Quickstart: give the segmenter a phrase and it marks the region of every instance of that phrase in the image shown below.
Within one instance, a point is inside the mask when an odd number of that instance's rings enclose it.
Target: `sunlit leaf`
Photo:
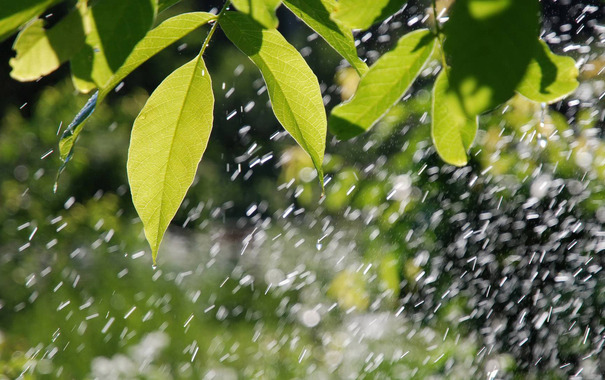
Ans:
[[[333,0],[284,0],[284,4],[298,17],[316,32],[356,69],[359,75],[363,75],[368,69],[367,65],[358,56],[353,37],[351,31],[341,23],[330,18],[330,14],[334,9],[336,2]]]
[[[135,47],[122,66],[108,80],[96,94],[91,99],[96,107],[97,102],[101,102],[112,89],[129,74],[142,64],[162,50],[211,20],[216,18],[216,16],[205,12],[195,12],[191,13],[184,13],[166,20],[148,33]],[[72,153],[75,141],[79,134],[87,117],[91,114],[94,109],[87,103],[83,110],[88,106],[91,111],[83,113],[86,117],[81,117],[80,112],[73,120],[63,134],[59,145],[61,157],[64,161],[68,160]]]
[[[31,81],[36,80],[54,71],[63,63],[67,61],[83,47],[85,37],[80,10],[80,7],[70,13],[50,29],[46,30],[42,19],[37,19],[20,32],[13,46],[17,56],[9,61],[12,69],[10,74],[12,78],[22,81]]]
[[[352,29],[367,29],[376,23],[383,20],[397,11],[405,4],[407,0],[339,0],[332,15],[332,18],[341,22],[348,27]]]
[[[232,0],[231,3],[241,12],[247,14],[266,28],[276,28],[278,25],[278,19],[275,13],[276,9],[281,4],[281,0]]]
[[[228,12],[220,19],[221,26],[229,39],[256,64],[264,78],[275,115],[283,126],[310,156],[317,171],[319,179],[323,185],[323,175],[322,164],[324,156],[326,136],[326,116],[318,81],[316,77],[297,50],[285,40],[283,36],[275,29],[265,29],[245,14],[233,12]]]
[[[529,65],[526,73],[523,79],[517,88],[517,92],[531,100],[544,103],[553,103],[563,98],[573,92],[578,86],[578,70],[575,65],[575,61],[571,57],[561,56],[552,53],[546,42],[540,40],[536,47],[536,51]]]
[[[143,223],[146,237],[151,247],[154,263],[163,236],[193,181],[199,163],[206,148],[212,127],[214,99],[212,91],[210,76],[202,58],[198,56],[169,75],[152,94],[135,121],[132,132],[127,164],[128,176],[134,205]]]
[[[431,135],[437,151],[440,157],[446,162],[453,165],[462,166],[468,162],[467,153],[475,137],[477,130],[477,117],[468,117],[464,111],[459,97],[453,88],[451,88],[448,82],[448,73],[442,71],[438,76],[435,82],[433,92],[432,119]]]
[[[71,59],[71,66],[74,83],[81,92],[88,92],[94,88],[104,85],[107,81],[120,67],[136,45],[145,35],[151,26],[154,18],[155,6],[152,0],[104,0],[96,3],[84,16],[84,25],[87,32],[86,45]]]
[[[370,129],[404,94],[418,75],[430,57],[434,48],[435,40],[431,32],[425,29],[412,32],[401,38],[393,49],[379,58],[365,75],[361,79],[355,94],[350,100],[334,108],[330,116],[330,131],[342,139],[351,138]]]
[[[17,30],[20,26],[39,15],[47,9],[55,4],[60,2],[62,0],[5,0],[0,3],[0,42],[7,38]]]
[[[450,19],[445,25],[445,50],[451,67],[450,78],[451,85],[460,95],[466,112],[470,115],[476,115],[494,108],[507,100],[514,94],[514,90],[521,81],[532,57],[539,30],[539,0],[457,0],[452,7]]]

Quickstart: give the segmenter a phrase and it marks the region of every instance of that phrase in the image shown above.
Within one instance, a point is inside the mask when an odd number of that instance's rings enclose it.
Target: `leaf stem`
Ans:
[[[436,0],[432,0],[432,4],[433,14],[435,26],[435,33],[439,38],[439,36],[441,33],[441,29],[438,21],[438,17],[436,4]]]
[[[224,4],[217,16],[214,20],[215,20],[208,34],[205,39],[199,54],[200,58],[202,56],[208,46],[213,35],[219,23],[219,21],[221,17],[225,12],[228,8],[230,4],[230,0],[226,0]]]
[[[439,23],[437,11],[436,0],[432,0],[432,5],[434,21],[435,29],[434,33],[439,43],[440,54],[443,68],[446,72],[446,75],[448,75],[447,70],[447,64],[443,47],[443,32]]]

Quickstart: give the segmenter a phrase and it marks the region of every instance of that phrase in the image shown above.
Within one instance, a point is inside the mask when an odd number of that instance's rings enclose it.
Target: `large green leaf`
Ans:
[[[0,43],[16,31],[19,27],[40,14],[53,5],[61,1],[62,0],[0,0]]]
[[[358,56],[353,37],[351,31],[341,23],[330,18],[330,14],[334,9],[336,2],[333,0],[284,0],[284,4],[299,18],[316,32],[354,67],[360,76],[367,72],[368,66]]]
[[[135,47],[132,52],[118,70],[107,81],[100,89],[100,100],[102,100],[117,84],[138,67],[163,49],[177,41],[196,29],[212,20],[216,19],[216,15],[205,12],[194,12],[190,13],[184,13],[166,20],[148,33]]]
[[[74,83],[81,92],[88,92],[94,88],[104,85],[107,81],[118,69],[131,52],[136,44],[143,38],[151,26],[154,18],[155,8],[154,0],[100,0],[84,15],[84,22],[87,35],[85,47],[76,54],[71,61],[71,66]]]
[[[323,186],[323,175],[322,164],[324,156],[327,124],[324,106],[317,78],[295,48],[287,42],[283,36],[275,29],[265,29],[259,24],[243,13],[227,12],[221,17],[220,24],[228,38],[243,52],[251,59],[260,70],[264,78],[275,115],[281,124],[310,156]]]
[[[540,39],[537,44],[534,56],[530,62],[526,73],[523,79],[517,88],[517,92],[531,100],[544,103],[553,103],[563,98],[573,92],[578,86],[578,70],[575,65],[575,61],[570,57],[560,56],[552,53],[547,44]]]
[[[468,117],[463,108],[459,97],[455,91],[449,85],[447,72],[444,69],[438,76],[434,84],[432,104],[432,122],[431,135],[437,151],[441,158],[447,163],[458,166],[463,166],[468,162],[467,153],[476,135],[478,123],[478,117]]]
[[[206,68],[202,56],[198,56],[169,75],[152,94],[135,121],[132,132],[127,165],[128,177],[134,205],[143,223],[146,237],[151,247],[154,263],[163,236],[193,181],[199,163],[206,148],[212,127],[214,99],[212,91],[210,76]]]
[[[332,18],[341,22],[348,27],[352,29],[367,29],[377,22],[381,21],[399,10],[407,0],[339,0],[333,13]]]
[[[450,20],[445,24],[445,32],[446,36],[444,48],[451,67],[449,79],[452,87],[460,94],[466,112],[470,115],[476,115],[491,109],[504,102],[512,96],[516,87],[521,81],[534,52],[535,42],[538,37],[539,27],[539,0],[457,0],[452,7]]]
[[[434,48],[435,40],[430,31],[424,29],[409,33],[401,38],[393,49],[379,58],[369,70],[361,79],[355,94],[350,100],[335,107],[332,112],[329,119],[330,131],[342,139],[348,139],[368,130],[402,97],[418,75],[430,57]]]
[[[79,114],[73,120],[63,134],[59,144],[61,157],[66,163],[72,154],[74,143],[82,128],[85,121],[93,112],[97,102],[101,102],[112,89],[129,74],[143,63],[168,46],[172,44],[199,27],[216,18],[216,16],[212,14],[204,12],[194,12],[192,13],[184,13],[166,20],[148,33],[135,47],[122,66],[107,81],[102,87],[98,93],[95,93],[91,99]]]
[[[20,32],[13,46],[17,56],[9,60],[12,70],[10,74],[12,78],[22,81],[31,81],[36,80],[54,71],[63,63],[67,61],[82,48],[85,40],[85,35],[82,23],[81,10],[85,5],[80,3],[77,8],[71,12],[50,29],[46,30],[42,19],[37,19]]]
[[[277,7],[281,4],[281,0],[231,0],[231,2],[239,11],[249,15],[260,24],[267,28],[276,28],[278,25],[278,19],[275,13]]]

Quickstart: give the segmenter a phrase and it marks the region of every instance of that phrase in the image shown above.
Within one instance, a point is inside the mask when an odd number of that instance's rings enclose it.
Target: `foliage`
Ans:
[[[351,100],[335,108],[330,119],[330,128],[340,137],[349,138],[369,129],[402,97],[431,57],[434,44],[438,44],[444,70],[435,86],[432,134],[438,151],[445,161],[457,165],[467,164],[466,154],[476,134],[476,117],[509,99],[516,89],[533,99],[544,101],[559,99],[575,89],[577,75],[570,60],[556,57],[539,38],[538,0],[500,0],[488,2],[477,0],[457,0],[452,7],[450,20],[442,30],[434,3],[434,32],[415,32],[402,38],[396,47],[376,61],[368,71],[356,56],[351,29],[366,29],[399,10],[405,1],[378,1],[370,3],[348,0],[315,0],[310,2],[286,1],[287,6],[331,45],[362,75],[358,91]],[[323,189],[323,163],[327,124],[322,97],[317,79],[300,54],[281,36],[275,11],[282,1],[271,0],[232,1],[238,12],[227,12],[230,2],[226,1],[218,15],[204,20],[214,23],[194,63],[183,66],[161,84],[136,120],[129,158],[129,175],[134,202],[144,224],[154,259],[165,231],[191,184],[208,139],[214,105],[208,94],[210,73],[204,68],[203,55],[218,24],[238,48],[248,55],[262,72],[276,117],[311,158]],[[71,157],[73,146],[86,120],[109,91],[133,69],[200,24],[177,31],[165,27],[165,23],[177,24],[176,17],[149,31],[158,12],[174,2],[103,0],[87,6],[85,0],[79,0],[74,10],[58,24],[45,31],[40,18],[22,30],[14,44],[19,56],[12,61],[13,77],[20,80],[31,80],[47,74],[69,59],[75,86],[83,92],[99,89],[64,132],[61,142],[61,154],[66,164]],[[20,24],[41,13],[53,3],[40,0],[8,11],[0,17],[0,30],[10,33]],[[189,136],[195,129],[193,109],[201,109],[205,119],[203,132],[194,134],[198,138],[152,138],[158,129],[175,136]],[[168,193],[150,186],[149,180],[168,171],[172,180],[160,175],[160,188],[171,189]],[[157,101],[178,97],[180,92],[182,102]],[[181,162],[186,156],[188,164],[174,167],[171,162]],[[189,87],[199,94],[189,96]],[[166,131],[163,126],[167,122],[172,126]],[[197,82],[206,84],[205,91]],[[146,116],[152,108],[155,114]]]
[[[498,378],[567,378],[577,373],[593,379],[603,372],[599,311],[605,308],[603,293],[603,190],[605,147],[602,140],[602,64],[596,38],[590,54],[568,50],[581,66],[582,87],[571,100],[543,106],[518,95],[480,118],[475,145],[470,148],[468,167],[455,168],[440,161],[430,135],[433,82],[439,75],[440,49],[436,50],[408,93],[365,134],[342,143],[330,138],[323,168],[326,175],[325,199],[316,202],[321,193],[310,157],[292,143],[272,117],[262,79],[253,64],[227,41],[204,54],[216,98],[213,136],[193,184],[175,218],[161,255],[162,265],[152,273],[150,258],[141,255],[143,234],[131,204],[124,165],[131,124],[148,98],[135,84],[152,90],[170,70],[198,55],[198,36],[193,32],[178,46],[135,71],[118,96],[109,96],[90,119],[55,197],[50,193],[59,159],[49,151],[56,145],[56,125],[71,118],[86,99],[76,99],[69,83],[47,86],[41,98],[31,95],[22,111],[17,101],[5,114],[0,137],[2,250],[0,323],[5,339],[0,345],[0,362],[10,379],[24,371],[36,378],[118,377],[109,371],[139,366],[137,350],[163,331],[171,340],[139,376],[152,378],[154,368],[165,377],[201,377],[209,368],[226,377],[235,371],[241,376],[292,377],[319,376],[327,365],[331,377],[490,377],[487,368],[497,362]],[[359,79],[353,67],[339,68],[337,75],[342,88],[331,83],[336,55],[319,39],[289,32],[286,22],[282,32],[302,53],[318,76],[328,108],[353,94]],[[372,64],[411,27],[404,20],[401,30],[384,23],[356,36],[361,54]],[[267,296],[266,269],[279,267],[285,274],[304,267],[318,278],[290,294],[273,285]],[[213,227],[243,231],[241,221],[263,227],[268,219],[271,225],[284,225],[284,230],[261,227],[255,236],[281,237],[253,252],[254,240],[242,256],[239,248],[248,236],[232,236]],[[368,343],[362,325],[385,326],[376,314],[396,314],[401,325],[387,339]],[[338,302],[316,328],[302,328],[296,312],[319,306],[318,293],[325,306]],[[557,30],[545,16],[545,39],[558,53],[573,45],[556,46]],[[181,273],[206,266],[216,258],[216,264],[178,285]],[[235,292],[243,270],[256,278],[253,291],[248,285]],[[254,100],[257,106],[226,121],[225,114]],[[177,248],[180,234],[199,236],[184,250]],[[274,319],[279,301],[288,302],[287,312]],[[574,46],[584,44],[574,29],[569,31]],[[328,363],[340,354],[344,359],[335,371]],[[224,305],[230,316],[221,321],[218,305]],[[98,333],[113,316],[115,321],[105,334]],[[302,343],[311,349],[299,364]],[[329,259],[337,248],[344,264]],[[389,26],[390,41],[377,40]],[[242,315],[260,316],[261,320],[242,321]],[[373,365],[384,351],[386,358],[376,369]],[[396,360],[397,348],[411,353]],[[192,362],[194,339],[200,348]],[[94,294],[92,307],[80,308]],[[203,293],[198,303],[192,300],[197,290]],[[123,318],[135,304],[137,308],[128,319]],[[203,311],[214,303],[216,307],[208,315]],[[303,283],[301,274],[290,290]],[[182,251],[189,252],[188,261],[182,262]],[[252,342],[258,330],[263,341]],[[535,84],[551,82],[546,75]],[[76,273],[82,277],[72,290]],[[51,359],[41,356],[59,350]],[[68,257],[76,249],[86,253]],[[71,304],[56,312],[67,299]],[[142,321],[148,311],[155,317]],[[115,275],[128,268],[126,277]],[[301,249],[292,248],[304,238]]]

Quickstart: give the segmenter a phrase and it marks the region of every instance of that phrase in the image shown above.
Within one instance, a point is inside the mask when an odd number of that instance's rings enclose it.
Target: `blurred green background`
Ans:
[[[216,95],[215,126],[195,182],[170,228],[155,270],[130,198],[125,167],[131,124],[148,96],[163,77],[195,55],[206,32],[199,30],[139,68],[96,112],[78,142],[74,159],[60,178],[57,194],[51,191],[60,162],[57,153],[58,129],[68,123],[87,99],[75,93],[66,67],[36,83],[18,83],[8,78],[12,39],[0,45],[0,94],[0,327],[0,378],[132,379],[209,378],[564,378],[575,376],[598,378],[604,371],[605,296],[602,270],[605,245],[605,144],[603,140],[603,66],[600,22],[605,18],[597,2],[543,1],[545,38],[557,52],[573,56],[580,64],[582,85],[570,99],[547,107],[516,97],[484,118],[467,167],[457,168],[442,163],[433,149],[429,132],[430,86],[439,68],[437,59],[426,68],[416,86],[371,132],[351,141],[339,142],[329,136],[325,168],[328,178],[323,199],[310,160],[278,124],[271,112],[261,76],[249,60],[217,33],[206,56]],[[281,8],[280,31],[299,49],[319,78],[328,109],[353,93],[358,78],[321,39]],[[358,35],[360,55],[371,63],[407,31],[420,27],[429,2],[413,1],[388,23]],[[188,10],[209,10],[221,3],[184,1],[162,14],[162,18]],[[60,18],[66,9],[48,11]]]

